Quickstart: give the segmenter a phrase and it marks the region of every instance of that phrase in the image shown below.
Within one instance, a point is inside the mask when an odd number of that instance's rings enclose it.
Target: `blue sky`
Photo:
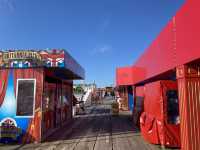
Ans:
[[[115,81],[115,69],[120,66],[131,65],[142,53],[154,39],[169,20],[183,3],[185,0],[0,0],[0,48],[4,49],[13,48],[63,48],[69,51],[72,56],[86,69],[86,81],[91,82],[95,81],[99,86],[103,86],[113,84]]]

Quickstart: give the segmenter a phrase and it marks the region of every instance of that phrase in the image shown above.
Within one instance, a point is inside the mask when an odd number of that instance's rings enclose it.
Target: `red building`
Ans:
[[[132,67],[124,67],[122,68],[117,68],[116,73],[116,87],[118,94],[119,98],[120,97],[122,101],[122,109],[125,110],[133,110],[133,104],[134,106],[133,97],[133,91],[132,87],[133,83],[133,72]]]
[[[158,36],[145,51],[141,57],[133,65],[133,84],[135,89],[137,86],[152,83],[156,81],[163,80],[172,80],[176,82],[178,86],[179,114],[180,112],[180,131],[181,149],[186,150],[200,150],[200,104],[199,100],[200,94],[200,70],[200,41],[199,37],[200,33],[200,21],[199,17],[200,11],[200,0],[186,0],[183,5],[172,19],[168,23]]]

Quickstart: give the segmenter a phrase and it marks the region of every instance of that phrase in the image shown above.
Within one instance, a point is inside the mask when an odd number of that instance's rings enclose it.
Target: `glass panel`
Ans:
[[[134,124],[138,125],[139,127],[139,120],[140,116],[144,110],[144,97],[142,96],[136,96],[134,110]]]
[[[168,123],[173,124],[178,124],[180,122],[179,117],[179,111],[178,98],[178,94],[177,90],[169,90],[166,92],[167,100],[167,117]]]
[[[17,97],[17,114],[15,115],[20,116],[33,116],[34,97],[34,94],[35,84],[34,80],[18,80],[18,85],[17,90],[18,88],[17,92],[18,90]]]

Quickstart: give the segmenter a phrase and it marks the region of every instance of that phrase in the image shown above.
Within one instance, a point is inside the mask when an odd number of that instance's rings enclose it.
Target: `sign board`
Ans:
[[[74,74],[80,77],[80,78],[84,78],[85,71],[84,70],[71,56],[68,52],[62,49],[54,49],[50,50],[12,50],[0,51],[0,67],[1,69],[10,68],[28,68],[39,67],[56,68],[54,67],[66,69],[70,71]]]

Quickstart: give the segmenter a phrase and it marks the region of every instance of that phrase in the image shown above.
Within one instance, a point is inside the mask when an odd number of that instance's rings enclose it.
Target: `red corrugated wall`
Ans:
[[[181,138],[182,150],[200,150],[200,91],[200,65],[194,64],[195,65],[184,66],[178,67],[177,70],[178,86],[179,90],[179,99],[180,103],[179,107],[180,111],[181,133]]]
[[[200,14],[200,0],[189,0],[181,9],[176,15],[176,38],[177,62],[178,65],[184,64],[193,60],[198,59],[200,58],[200,37],[199,39],[200,33],[200,18],[199,20]]]
[[[135,85],[137,83],[156,76],[173,69],[178,66],[195,60],[200,58],[200,37],[199,39],[200,31],[200,21],[199,17],[200,11],[200,0],[188,0],[172,19],[169,22],[165,28],[161,32],[158,36],[146,50],[143,54],[136,62],[133,66],[141,69],[133,70],[134,77],[133,81]],[[143,76],[140,75],[143,74]]]
[[[173,28],[173,21],[170,21],[163,31],[160,34],[157,39],[155,39],[149,48],[147,48],[145,52],[138,60],[134,65],[134,66],[142,69],[138,70],[140,69],[133,71],[134,77],[136,76],[136,78],[134,78],[134,83],[135,83],[148,79],[168,70],[169,70],[174,67],[175,59],[174,46],[173,41],[174,37]],[[144,76],[141,76],[141,71],[143,71]]]

